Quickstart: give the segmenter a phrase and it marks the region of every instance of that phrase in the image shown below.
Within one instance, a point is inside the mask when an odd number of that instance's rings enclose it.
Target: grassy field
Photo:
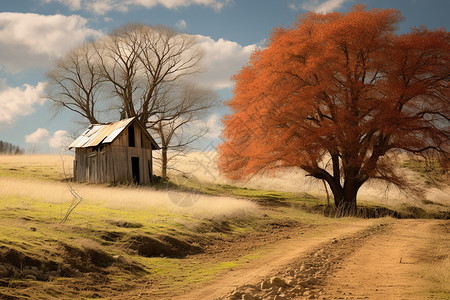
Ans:
[[[342,223],[352,222],[353,218],[329,218],[324,215],[326,200],[323,195],[259,189],[216,182],[205,183],[184,177],[174,177],[173,182],[155,187],[117,186],[70,183],[66,177],[70,175],[72,156],[0,156],[0,285],[0,296],[22,299],[40,299],[72,297],[96,298],[111,295],[119,296],[128,290],[144,286],[153,290],[152,296],[169,294],[198,282],[206,281],[223,271],[243,264],[261,255],[261,248],[255,247],[230,254],[219,249],[232,249],[233,243],[262,236],[270,238],[270,232],[282,232],[283,228],[293,226],[326,230],[327,226],[337,226]],[[83,198],[65,223],[60,222],[74,202],[69,185]]]
[[[73,198],[69,191],[63,170],[63,159],[66,173],[70,172],[71,157],[39,156],[0,156],[0,263],[0,289],[3,294],[26,299],[42,299],[50,297],[82,297],[93,298],[106,295],[117,295],[129,289],[151,282],[155,289],[155,295],[188,286],[193,283],[207,280],[216,274],[258,256],[257,250],[249,250],[233,257],[221,257],[198,260],[198,256],[210,246],[219,243],[231,243],[243,236],[256,235],[280,224],[298,223],[307,224],[329,224],[348,220],[333,220],[317,214],[308,213],[299,208],[291,208],[284,202],[292,200],[284,193],[246,190],[242,188],[222,187],[223,191],[230,191],[229,195],[243,196],[249,200],[216,195],[220,193],[214,188],[202,194],[182,192],[186,187],[168,190],[161,187],[157,190],[147,187],[125,186],[117,187],[89,184],[70,184],[83,199],[65,222],[61,221],[72,204]],[[267,207],[259,205],[253,198],[283,200]]]

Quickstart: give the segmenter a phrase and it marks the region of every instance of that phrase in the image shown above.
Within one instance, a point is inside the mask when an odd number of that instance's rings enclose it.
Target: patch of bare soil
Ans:
[[[336,237],[328,241],[317,243],[315,248],[302,254],[299,259],[295,259],[287,268],[284,268],[275,274],[272,274],[256,284],[248,284],[235,289],[224,297],[226,299],[288,299],[299,298],[314,299],[324,294],[323,287],[327,277],[335,271],[339,266],[343,259],[351,254],[369,238],[373,235],[381,231],[385,230],[385,224],[377,224]]]
[[[43,281],[48,280],[49,277],[57,272],[58,268],[58,264],[53,261],[34,257],[14,248],[10,248],[5,246],[0,246],[0,286],[7,286],[9,283],[9,278],[26,278]]]
[[[45,291],[56,298],[65,298],[82,294],[87,297],[94,298],[106,292],[111,293],[112,286],[107,286],[109,274],[125,273],[132,274],[142,274],[146,272],[140,265],[121,256],[113,256],[95,247],[82,246],[78,247],[61,243],[59,247],[55,248],[53,253],[47,254],[51,259],[30,254],[24,251],[4,246],[0,246],[0,299],[37,299],[36,291]],[[64,278],[72,278],[64,283]]]
[[[111,224],[112,225],[119,227],[126,228],[139,228],[143,227],[143,225],[139,223],[135,222],[124,221],[120,220],[108,220],[107,222]]]
[[[202,252],[201,247],[195,245],[187,242],[167,235],[163,235],[157,238],[152,237],[148,235],[137,234],[130,237],[124,242],[128,251],[136,252],[140,255],[146,257],[163,257],[180,258],[184,257],[189,254],[194,254]]]
[[[184,294],[172,295],[166,295],[167,298],[176,299],[221,299],[225,298],[238,299],[258,299],[265,298],[270,299],[293,296],[299,294],[282,295],[286,288],[296,288],[295,280],[308,281],[308,290],[314,289],[312,286],[320,284],[320,279],[309,280],[325,273],[321,268],[319,261],[322,257],[325,245],[335,243],[348,236],[372,227],[374,224],[378,224],[379,220],[361,220],[353,223],[343,224],[338,229],[330,226],[321,226],[317,228],[303,228],[299,226],[285,230],[281,230],[285,235],[278,233],[264,239],[268,242],[263,246],[264,250],[260,257],[248,262],[236,269],[229,269],[221,275],[201,286],[194,287],[189,291],[180,291]],[[241,248],[244,244],[237,244],[235,249],[225,249],[228,255],[232,255],[236,258],[246,252]],[[245,239],[248,247],[259,246],[257,241],[249,240],[246,235]],[[303,273],[297,275],[293,270],[301,268]],[[302,287],[301,292],[307,291]],[[345,248],[352,250],[351,246]],[[307,264],[302,267],[302,263]],[[267,281],[270,286],[267,287]],[[275,283],[270,279],[274,279]]]
[[[325,236],[315,240],[309,239],[298,245],[299,251],[295,251],[285,243],[277,245],[285,250],[285,259],[291,261],[288,266],[282,264],[279,256],[274,252],[268,255],[261,266],[254,266],[249,269],[237,270],[234,277],[227,274],[207,287],[201,288],[179,299],[268,299],[272,300],[295,299],[438,299],[443,294],[434,292],[435,284],[429,275],[423,273],[424,265],[437,261],[450,255],[450,240],[447,227],[450,222],[439,220],[394,220],[386,224],[366,224],[365,228],[350,227],[343,231],[335,230],[332,233],[335,237],[327,241]],[[263,275],[263,279],[257,280],[257,274]],[[441,248],[438,256],[434,248]],[[303,244],[310,244],[309,250]]]
[[[204,245],[204,253],[192,257],[190,258],[199,261],[209,260],[228,261],[235,259],[244,254],[249,253],[254,250],[264,248],[282,241],[291,239],[293,234],[303,234],[315,228],[317,226],[310,224],[303,224],[290,220],[274,220],[267,223],[265,227],[254,233],[247,233],[242,235],[238,235],[228,239],[219,239],[211,243]]]
[[[434,284],[427,275],[423,273],[423,265],[440,259],[436,255],[436,248],[441,248],[440,257],[446,257],[450,256],[450,236],[444,231],[445,227],[450,225],[450,221],[426,220],[398,220],[387,228],[387,230],[371,238],[353,254],[346,258],[339,269],[327,281],[323,293],[334,299],[435,299],[439,297],[433,295]]]

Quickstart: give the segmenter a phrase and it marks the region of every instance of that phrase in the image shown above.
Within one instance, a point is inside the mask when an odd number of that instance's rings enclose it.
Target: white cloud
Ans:
[[[195,134],[199,132],[203,132],[206,130],[208,130],[206,134],[202,137],[209,138],[219,138],[222,131],[222,124],[220,121],[219,115],[217,114],[211,114],[208,119],[204,120],[197,120],[190,122],[186,128],[186,133],[193,134]]]
[[[228,88],[232,87],[231,77],[239,71],[248,61],[250,54],[257,49],[257,45],[254,44],[246,46],[242,46],[236,42],[225,40],[221,38],[217,41],[208,36],[196,35],[198,41],[200,46],[205,52],[205,64],[207,69],[206,73],[201,75],[200,78],[201,82],[213,88],[217,89]]]
[[[0,69],[5,67],[7,71],[18,72],[25,68],[36,67],[47,67],[53,58],[63,56],[67,50],[75,47],[87,39],[100,37],[103,33],[87,28],[87,19],[77,16],[68,17],[60,15],[46,16],[34,14],[10,13],[0,13],[0,59]],[[255,45],[242,46],[235,42],[222,39],[217,40],[201,35],[196,35],[200,45],[205,51],[206,55],[205,62],[209,70],[202,78],[208,84],[217,89],[232,87],[230,78],[248,61],[249,55],[259,46]],[[210,0],[201,0],[206,4]],[[179,22],[183,26],[185,22]]]
[[[42,128],[38,128],[37,130],[32,133],[28,135],[25,135],[25,139],[26,143],[35,144],[42,144],[48,142],[49,136],[50,138],[50,134],[47,129]]]
[[[219,114],[213,114],[205,121],[207,122],[203,121],[206,124],[204,124],[208,130],[207,135],[206,133],[205,137],[210,138],[219,138],[221,134],[222,130],[222,124],[218,115]]]
[[[0,56],[0,68],[5,68],[10,72],[19,72],[23,69],[33,67],[46,67],[53,58],[62,56],[68,50],[77,46],[87,39],[99,37],[102,33],[87,27],[87,19],[74,15],[70,16],[56,15],[47,16],[29,13],[0,13]]]
[[[38,128],[38,129],[29,135],[25,135],[25,139],[26,143],[37,145],[47,145],[51,148],[57,149],[60,148],[68,148],[71,142],[71,139],[68,134],[66,130],[58,130],[52,134],[46,129],[42,128]]]
[[[42,105],[45,100],[40,96],[43,94],[46,83],[42,82],[38,83],[37,86],[33,86],[25,84],[21,87],[10,87],[5,84],[5,81],[0,79],[0,127],[5,126],[12,125],[17,118],[31,114],[35,111],[34,106],[38,104]]]
[[[325,13],[333,11],[337,9],[341,8],[344,3],[345,2],[349,0],[329,0],[322,3],[317,7],[315,8],[315,12],[320,13]]]
[[[175,27],[179,30],[183,30],[187,28],[187,24],[185,20],[180,20],[176,23]]]
[[[327,13],[338,9],[342,7],[343,4],[350,0],[325,0],[327,1],[319,0],[307,0],[299,4],[294,2],[288,5],[293,10],[297,10],[301,9],[309,11],[313,11],[317,13]]]
[[[41,0],[45,3],[56,2],[64,4],[73,10],[85,9],[98,15],[103,15],[111,11],[119,11],[126,12],[132,7],[143,7],[149,9],[158,6],[163,6],[169,9],[176,9],[182,7],[187,7],[193,5],[201,5],[213,8],[216,11],[220,11],[224,6],[230,2],[230,0]]]
[[[72,141],[68,134],[68,132],[64,130],[57,130],[49,140],[49,146],[52,148],[63,148],[67,149],[70,144]]]

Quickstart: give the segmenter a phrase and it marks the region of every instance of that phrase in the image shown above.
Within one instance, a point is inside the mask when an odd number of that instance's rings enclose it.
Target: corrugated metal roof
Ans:
[[[99,145],[103,143],[111,143],[136,117],[132,117],[134,118],[125,119],[117,122],[104,124],[93,124],[69,146],[69,149],[74,148],[83,148],[94,147]]]

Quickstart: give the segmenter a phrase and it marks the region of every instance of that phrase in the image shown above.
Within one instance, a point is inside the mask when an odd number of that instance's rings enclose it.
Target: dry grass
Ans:
[[[51,155],[0,155],[0,177],[23,178],[29,178],[51,180],[59,180],[64,179],[65,175],[66,174],[72,177],[73,156],[63,155],[65,156]],[[65,173],[63,171],[65,168]]]
[[[75,298],[92,298],[100,296],[89,291],[89,287],[103,289],[100,295],[118,294],[119,288],[126,290],[132,281],[152,282],[156,289],[186,287],[198,281],[205,281],[228,265],[234,264],[246,253],[238,253],[230,258],[225,256],[219,261],[216,256],[206,261],[197,261],[193,258],[179,259],[141,256],[129,249],[133,240],[167,237],[177,238],[178,242],[201,243],[209,244],[213,241],[233,241],[233,237],[253,232],[260,233],[286,222],[307,224],[340,226],[341,222],[353,222],[353,218],[331,219],[319,214],[309,214],[297,206],[261,207],[249,200],[192,194],[170,190],[154,190],[148,187],[137,187],[133,186],[115,187],[91,184],[72,184],[76,191],[83,197],[83,201],[66,223],[58,224],[72,199],[64,179],[61,158],[56,155],[25,155],[21,156],[0,156],[0,245],[13,249],[18,249],[27,255],[44,260],[51,254],[53,260],[65,265],[64,255],[71,251],[81,257],[88,257],[92,251],[109,259],[116,256],[125,257],[126,261],[138,264],[148,271],[147,276],[124,272],[122,264],[116,269],[108,268],[108,284],[101,285],[95,276],[80,285],[80,280],[87,280],[89,273],[84,277],[66,277],[44,283],[50,288],[44,289],[41,282],[28,282],[28,288],[21,278],[12,280],[21,288],[7,290],[13,294],[28,293],[28,298],[68,298],[70,294]],[[259,188],[321,194],[322,185],[305,180],[304,174],[292,168],[276,177],[256,177],[244,184]],[[220,176],[214,163],[214,153],[195,153],[179,160],[177,166],[188,171],[190,176],[207,183],[229,183]],[[72,156],[64,157],[66,172],[70,174]],[[238,190],[242,195],[255,192],[244,188]],[[448,266],[448,259],[443,261],[441,275]],[[439,275],[440,281],[447,280],[449,276]],[[277,198],[269,192],[263,196]]]
[[[189,177],[195,180],[209,184],[230,184],[238,186],[266,190],[273,190],[303,194],[310,194],[319,197],[325,197],[325,192],[323,183],[310,177],[306,177],[306,173],[298,168],[289,168],[271,175],[257,175],[244,182],[232,182],[223,177],[220,173],[217,167],[217,153],[213,151],[208,152],[195,152],[183,157],[178,157],[174,162],[178,170],[183,172]],[[450,188],[448,183],[439,187],[429,186],[413,170],[402,168],[398,170],[406,177],[425,188],[425,199],[419,199],[399,190],[395,187],[382,182],[378,182],[374,181],[365,183],[358,194],[358,202],[363,203],[388,206],[395,209],[399,209],[404,205],[410,205],[420,207],[429,210],[440,210],[450,207]],[[399,165],[409,157],[401,156],[398,160]],[[180,173],[177,171],[172,171],[172,176]],[[428,200],[428,204],[424,204],[424,200]]]
[[[74,157],[67,155],[62,156],[54,155],[48,155],[44,154],[40,155],[32,154],[34,155],[0,155],[0,164],[13,168],[30,167],[54,167],[62,173],[62,159],[63,159],[68,172],[72,168],[72,164]]]
[[[432,269],[431,278],[438,284],[439,290],[440,290],[450,296],[450,256],[447,255],[446,257],[440,260],[437,264],[433,265]]]
[[[108,208],[133,210],[148,209],[163,209],[169,212],[185,214],[198,218],[215,218],[227,216],[237,216],[257,212],[257,205],[250,201],[236,199],[232,198],[207,196],[170,191],[155,191],[147,188],[131,187],[108,187],[100,185],[80,184],[72,184],[75,189],[85,201],[103,205]],[[26,197],[50,203],[60,204],[71,201],[72,197],[65,183],[60,181],[66,177],[71,177],[73,156],[45,155],[0,155],[0,169],[4,174],[0,173],[0,194],[5,195]],[[39,179],[54,179],[43,182]],[[63,162],[64,162],[65,175],[63,171]]]
[[[320,215],[310,214],[295,208],[265,209],[249,200],[184,193],[172,190],[154,190],[148,187],[125,186],[113,187],[102,185],[72,183],[73,188],[83,197],[83,201],[73,212],[66,223],[59,223],[73,199],[62,176],[62,164],[59,156],[40,156],[0,156],[0,244],[0,248],[40,262],[52,261],[58,269],[54,279],[24,280],[21,266],[8,271],[9,287],[0,288],[0,297],[21,297],[31,299],[62,298],[97,298],[103,295],[114,295],[145,282],[152,282],[156,293],[189,286],[193,283],[210,279],[213,275],[251,254],[251,249],[228,256],[216,256],[199,261],[195,257],[175,258],[194,253],[197,249],[219,242],[227,245],[247,233],[260,234],[289,220],[294,223],[342,222],[339,220],[329,220]],[[66,165],[71,165],[71,157],[66,157]],[[133,271],[142,268],[145,274]],[[130,265],[132,270],[126,269]]]
[[[432,245],[432,250],[424,256],[430,255],[434,258],[427,262],[422,264],[420,271],[421,276],[424,276],[430,283],[429,291],[434,297],[432,298],[446,299],[450,299],[450,253],[448,247],[440,245]],[[444,236],[442,239],[442,244],[446,244],[447,240]],[[442,232],[444,235],[446,233]]]
[[[205,185],[216,184],[227,184],[263,190],[272,190],[302,194],[308,194],[323,198],[325,194],[323,183],[306,176],[305,172],[297,168],[290,168],[271,176],[257,175],[244,182],[231,182],[222,176],[217,167],[217,154],[214,150],[207,152],[195,152],[175,158],[173,163],[178,171],[172,171],[168,174],[173,178],[181,172],[194,181],[201,182]],[[102,187],[77,185],[84,198],[101,201],[108,205],[117,207],[125,205],[137,207],[164,207],[172,211],[177,211],[180,207],[173,204],[179,201],[196,203],[193,207],[182,209],[192,214],[200,215],[207,214],[220,215],[222,210],[234,214],[241,208],[245,210],[252,209],[252,204],[240,202],[230,198],[210,198],[202,196],[171,192],[171,193],[151,191],[147,189],[136,189],[131,190],[118,188],[112,189]],[[361,189],[358,196],[359,202],[376,205],[382,205],[397,209],[405,205],[410,205],[433,211],[441,210],[450,207],[450,189],[448,184],[437,187],[427,185],[420,181],[420,176],[412,170],[403,168],[402,171],[406,177],[413,179],[419,184],[425,187],[425,199],[418,199],[382,182],[367,182]],[[59,181],[66,176],[71,177],[73,157],[69,156],[47,155],[21,155],[17,156],[0,155],[0,178],[10,178],[47,179],[55,181]],[[11,190],[21,193],[30,195],[34,193],[40,198],[45,198],[51,201],[61,201],[65,188],[60,185],[53,185],[45,187],[24,184],[25,192],[21,192],[10,182],[8,187],[1,187],[0,191]],[[404,162],[407,157],[399,157],[399,163]],[[66,174],[63,173],[63,160]]]
[[[154,191],[147,188],[123,187],[111,187],[82,184],[72,184],[79,195],[83,198],[85,202],[95,205],[100,205],[106,208],[129,210],[164,210],[170,213],[185,214],[197,218],[215,218],[243,216],[252,213],[257,213],[258,209],[256,204],[250,201],[225,197],[217,197],[169,191]],[[65,183],[61,182],[44,182],[35,180],[0,177],[0,194],[5,196],[31,198],[47,203],[56,204],[61,204],[70,202],[72,197]],[[184,206],[176,205],[183,200],[187,203],[179,203]]]

